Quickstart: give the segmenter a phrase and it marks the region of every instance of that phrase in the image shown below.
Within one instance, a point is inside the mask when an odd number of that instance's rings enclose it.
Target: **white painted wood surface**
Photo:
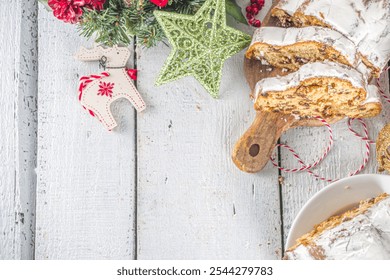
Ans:
[[[242,53],[227,61],[224,68],[221,90],[223,96],[218,100],[212,99],[204,89],[192,78],[187,78],[156,88],[153,83],[170,49],[161,43],[157,48],[146,50],[138,50],[139,90],[144,93],[149,108],[145,113],[138,116],[138,244],[138,258],[143,259],[237,259],[279,258],[281,253],[281,235],[277,170],[269,168],[262,173],[256,175],[244,174],[235,167],[231,159],[231,152],[235,142],[250,124],[254,116],[253,106],[247,95],[249,89],[242,74]]]
[[[135,191],[135,157],[134,112],[132,106],[126,102],[116,103],[115,110],[120,129],[114,132],[107,132],[97,119],[92,118],[80,105],[77,98],[78,79],[80,75],[87,75],[101,72],[96,63],[85,63],[74,60],[73,55],[81,45],[86,45],[86,42],[79,37],[75,26],[58,21],[41,6],[39,10],[39,45],[38,114],[38,141],[36,247],[35,255],[37,259],[134,259]]]
[[[37,31],[36,26],[37,4],[34,0],[24,2],[23,7],[20,1],[13,0],[9,1],[2,1],[0,11],[0,30],[1,38],[0,49],[2,53],[0,63],[0,109],[1,113],[0,132],[0,259],[32,259],[34,248],[35,177],[34,172],[36,156],[35,144],[36,140],[36,96],[37,56],[36,41]]]
[[[264,171],[254,175],[242,173],[235,167],[230,158],[234,143],[252,122],[254,111],[248,96],[249,91],[242,73],[243,52],[228,60],[224,67],[221,99],[213,100],[193,78],[187,78],[159,87],[153,85],[160,69],[171,49],[163,44],[151,49],[137,49],[135,62],[139,71],[138,88],[150,107],[144,112],[135,116],[133,108],[127,101],[119,101],[113,110],[120,125],[114,132],[106,132],[99,122],[82,109],[77,100],[78,76],[101,72],[95,63],[83,63],[74,60],[72,56],[79,46],[92,44],[80,38],[74,26],[58,21],[41,6],[37,14],[37,0],[20,1],[11,0],[0,2],[0,48],[2,52],[0,80],[0,175],[0,259],[273,259],[281,257],[284,242],[293,219],[303,204],[327,183],[317,181],[306,174],[282,174],[285,182],[279,187],[279,172],[269,163]],[[341,177],[360,165],[363,145],[352,137],[344,121],[333,126],[336,139],[334,149],[319,169],[320,173],[332,177]],[[325,128],[297,128],[283,135],[282,141],[296,147],[303,158],[309,161],[325,147],[326,133]],[[390,105],[384,103],[384,112],[382,117],[367,121],[373,139],[390,116]],[[281,162],[283,166],[296,166],[294,159],[282,149]],[[376,172],[376,163],[373,157],[365,173]],[[388,85],[388,77],[384,77],[384,84]]]

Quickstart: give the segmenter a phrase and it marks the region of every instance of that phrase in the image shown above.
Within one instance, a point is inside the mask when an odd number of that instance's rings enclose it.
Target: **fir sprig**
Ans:
[[[82,20],[80,23],[80,34],[88,38],[95,36],[96,42],[111,46],[115,44],[123,44],[128,45],[131,41],[132,37],[136,35],[140,44],[147,47],[155,46],[154,45],[165,38],[163,31],[154,17],[153,13],[158,7],[147,0],[134,0],[129,6],[122,0],[110,0],[105,3],[104,10],[100,11],[85,9]],[[170,0],[168,5],[163,10],[191,14],[197,11],[206,0]]]
[[[80,34],[88,38],[92,37],[94,35],[96,36],[95,40],[99,43],[103,43],[107,45],[112,45],[121,43],[127,45],[129,44],[133,35],[130,31],[127,24],[127,8],[122,0],[112,0],[106,2],[105,9],[100,11],[89,9],[85,9],[79,26]]]
[[[142,46],[149,47],[156,45],[158,42],[164,40],[165,36],[163,31],[159,25],[153,14],[153,11],[160,8],[148,0],[106,0],[103,10],[99,11],[91,9],[84,8],[82,18],[79,24],[79,31],[81,35],[89,38],[94,37],[96,42],[109,46],[120,44],[129,45],[135,35]],[[205,0],[169,0],[168,5],[162,9],[165,11],[171,11],[183,14],[193,14],[201,7]],[[246,22],[239,9],[233,0],[227,0],[227,12],[241,22]],[[39,0],[43,2],[48,0]]]

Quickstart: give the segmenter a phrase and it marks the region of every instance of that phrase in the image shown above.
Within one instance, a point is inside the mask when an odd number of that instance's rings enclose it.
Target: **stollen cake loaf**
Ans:
[[[390,197],[386,194],[382,194],[374,198],[360,202],[360,205],[356,208],[340,215],[334,216],[314,227],[312,231],[304,235],[297,240],[295,245],[287,250],[284,259],[295,260],[306,260],[304,259],[321,260],[325,259],[332,260],[362,260],[390,259]]]
[[[343,34],[348,38],[356,45],[362,61],[371,69],[373,76],[378,77],[380,73],[390,58],[390,0],[344,0],[340,1],[322,0],[281,0],[271,11],[272,16],[277,17],[283,27],[297,26],[295,27],[312,26],[320,26],[336,30]]]
[[[257,82],[255,89],[255,110],[260,111],[280,113],[288,115],[294,115],[301,118],[307,118],[319,116],[325,119],[349,117],[351,118],[366,117],[372,117],[378,115],[382,109],[377,87],[372,85],[368,85],[367,81],[363,75],[355,69],[348,66],[332,62],[326,61],[305,64],[298,70],[282,77],[265,78]]]
[[[294,71],[298,70],[301,65],[312,62],[329,60],[353,67],[357,67],[358,59],[354,43],[336,30],[321,27],[311,26],[310,27],[298,28],[263,27],[255,30],[251,44],[246,53],[247,59],[255,59],[262,60],[262,64],[268,64],[278,68],[282,68]]]
[[[381,172],[386,170],[386,171],[390,172],[390,123],[388,123],[380,131],[376,141],[376,154],[378,165],[378,171]]]

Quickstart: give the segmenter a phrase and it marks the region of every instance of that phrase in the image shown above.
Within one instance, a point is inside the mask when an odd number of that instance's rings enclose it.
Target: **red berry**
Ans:
[[[246,10],[247,13],[251,13],[252,11],[252,7],[251,6],[247,6],[246,9]]]
[[[255,21],[251,24],[255,27],[260,27],[261,25],[261,24],[260,20],[253,20]]]
[[[253,14],[256,15],[258,14],[259,10],[257,7],[255,8],[253,8],[251,9]]]
[[[251,25],[253,25],[255,21],[255,20],[256,19],[252,18],[248,20],[248,23]]]
[[[254,9],[252,8],[256,8],[259,6],[255,3],[254,3],[250,5],[251,8]]]
[[[254,17],[252,13],[248,13],[247,12],[246,17],[248,20],[249,21],[254,19]]]
[[[252,3],[257,3],[258,0],[250,0],[251,3],[254,4]]]
[[[262,5],[266,4],[265,3],[265,1],[263,0],[257,0],[257,4]]]

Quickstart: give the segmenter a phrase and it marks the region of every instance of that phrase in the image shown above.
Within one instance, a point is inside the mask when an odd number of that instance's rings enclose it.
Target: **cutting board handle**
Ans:
[[[240,170],[250,173],[255,173],[263,169],[267,163],[278,140],[283,132],[290,128],[296,121],[295,117],[290,115],[284,115],[279,113],[257,112],[254,122],[252,124],[242,137],[239,139],[234,148],[232,157],[233,161]]]

